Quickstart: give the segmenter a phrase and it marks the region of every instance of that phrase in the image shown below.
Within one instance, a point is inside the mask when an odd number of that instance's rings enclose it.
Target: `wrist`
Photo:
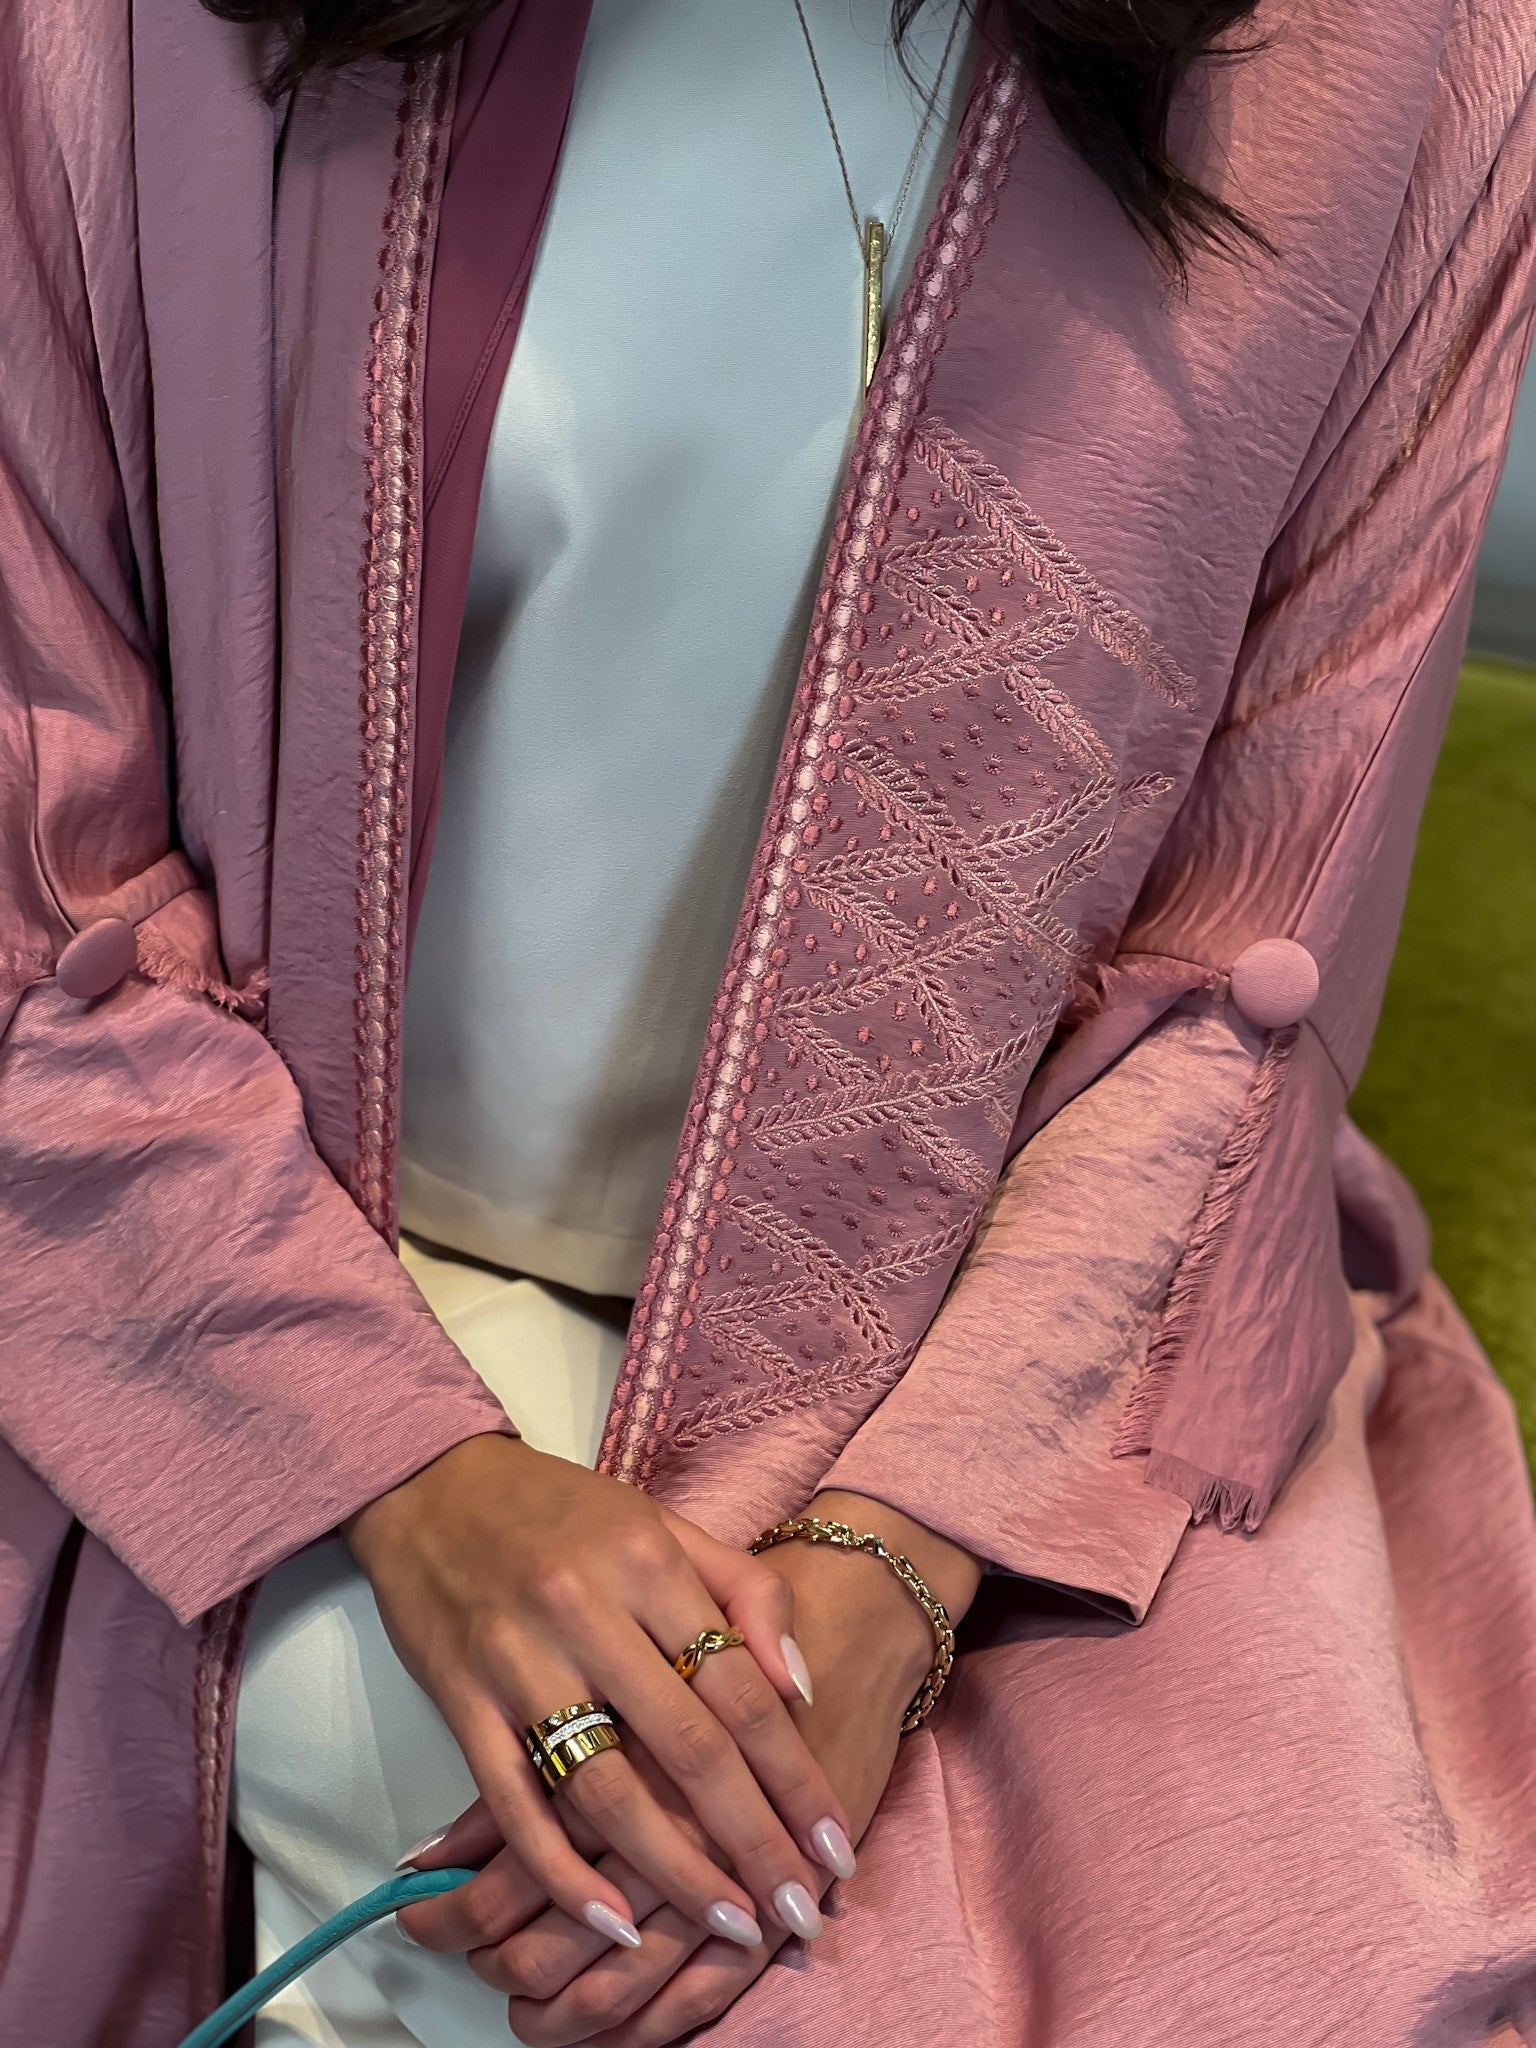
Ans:
[[[371,1560],[406,1537],[426,1505],[444,1491],[461,1487],[490,1465],[499,1476],[510,1469],[508,1454],[526,1453],[529,1447],[519,1438],[502,1432],[490,1431],[475,1434],[448,1449],[400,1483],[358,1509],[340,1525],[339,1532],[365,1574],[371,1574]]]
[[[770,1552],[771,1563],[789,1580],[795,1599],[794,1632],[811,1668],[820,1700],[824,1688],[837,1698],[852,1692],[873,1704],[884,1703],[898,1721],[932,1665],[936,1650],[935,1630],[923,1609],[882,1558],[836,1546],[795,1539]]]
[[[796,1598],[796,1629],[819,1686],[828,1678],[839,1694],[849,1685],[869,1705],[890,1710],[898,1722],[932,1671],[941,1645],[936,1620],[903,1575],[892,1567],[891,1557],[905,1558],[954,1625],[968,1607],[981,1577],[980,1563],[959,1546],[885,1504],[860,1495],[829,1490],[817,1495],[805,1512],[824,1522],[845,1524],[860,1535],[877,1535],[889,1555],[885,1557],[839,1544],[794,1539],[776,1550],[776,1562],[791,1582]]]
[[[961,1546],[887,1504],[868,1496],[829,1489],[817,1494],[805,1512],[825,1520],[847,1523],[858,1532],[877,1534],[889,1550],[908,1558],[935,1597],[944,1605],[952,1625],[957,1627],[974,1599],[982,1574],[981,1562]],[[873,1560],[920,1616],[923,1609],[878,1559]]]

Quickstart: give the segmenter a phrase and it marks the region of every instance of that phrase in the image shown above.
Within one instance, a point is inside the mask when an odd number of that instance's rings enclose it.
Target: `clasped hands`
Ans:
[[[759,1559],[732,1549],[631,1488],[502,1436],[481,1436],[460,1445],[356,1515],[346,1530],[398,1656],[432,1699],[464,1753],[481,1799],[412,1859],[421,1867],[480,1866],[469,1884],[399,1916],[403,1932],[430,1950],[462,1952],[477,1975],[509,1997],[509,2027],[530,2048],[659,2048],[716,2017],[757,1977],[786,1939],[820,1934],[819,1902],[834,1879],[854,1875],[854,1850],[890,1778],[903,1712],[933,1660],[933,1630],[919,1606],[879,1559],[792,1542]],[[880,1503],[825,1493],[813,1511],[873,1529],[910,1556],[957,1621],[973,1595],[980,1571],[968,1554]],[[588,1696],[608,1703],[624,1725],[624,1747],[585,1762],[551,1801],[523,1751],[523,1727]],[[707,1657],[690,1685],[671,1669],[671,1658],[703,1628],[736,1627],[746,1646]]]

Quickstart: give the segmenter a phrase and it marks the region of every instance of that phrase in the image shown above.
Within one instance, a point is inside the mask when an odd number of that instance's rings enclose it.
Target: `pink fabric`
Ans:
[[[80,287],[89,291],[113,452],[126,504],[131,555],[163,674],[175,674],[176,837],[204,880],[218,876],[213,906],[227,982],[245,986],[267,966],[272,782],[277,742],[278,564],[272,473],[271,170],[279,117],[251,88],[266,55],[261,39],[193,17],[182,0],[118,0],[106,10],[30,10],[34,58],[7,71],[14,93],[39,69],[38,96],[57,105],[62,124],[53,176],[69,175],[84,204]],[[62,421],[41,446],[87,453],[78,420]],[[70,518],[69,546],[82,546],[85,524]],[[136,246],[138,274],[122,259]],[[77,39],[89,22],[88,54]]]
[[[1015,1572],[1074,1589],[1138,1622],[1145,1615],[1189,1521],[1190,1505],[1173,1493],[1144,1485],[1141,1464],[1112,1455],[1122,1416],[1144,1366],[1150,1330],[1198,1213],[1206,1184],[1250,1083],[1251,1055],[1217,1009],[1175,1011],[1047,1123],[1010,1164],[968,1255],[961,1282],[908,1372],[837,1459],[828,1483],[899,1502],[908,1513]],[[930,1455],[935,1399],[966,1448],[964,1484]],[[1009,1485],[1005,1468],[1028,1446],[1029,1483]],[[1106,1239],[1104,1216],[1116,1217],[1116,1230]]]
[[[251,40],[193,6],[82,7],[7,16],[0,38],[7,146],[0,161],[0,358],[28,372],[0,388],[0,1025],[0,1267],[5,1271],[0,1393],[0,2041],[163,2048],[218,1996],[223,1915],[223,1775],[232,1693],[229,1619],[197,1617],[389,1483],[501,1417],[314,1149],[291,1073],[254,1025],[204,996],[131,979],[113,996],[82,1006],[51,983],[52,964],[81,924],[119,913],[168,945],[192,985],[220,968],[210,897],[171,841],[168,752],[176,726],[180,834],[216,872],[227,960],[245,984],[264,956],[268,848],[246,829],[270,804],[275,590],[270,491],[270,114],[251,97]],[[161,585],[173,598],[174,712],[164,678]],[[228,321],[229,348],[210,348],[207,321]]]
[[[223,1912],[212,1872],[197,1754],[208,1738],[197,1679],[200,1631],[179,1626],[163,1603],[72,1516],[71,1510],[8,1444],[0,1443],[0,2041],[8,2048],[80,2043],[82,2048],[168,2048],[217,1996]]]
[[[6,1433],[14,1447],[185,1623],[258,1576],[272,1558],[272,1499],[285,1500],[284,1553],[333,1528],[356,1504],[471,1432],[503,1426],[499,1407],[468,1384],[462,1363],[398,1266],[312,1154],[291,1080],[249,1026],[193,997],[138,982],[112,998],[113,1060],[100,1059],[101,1006],[85,1009],[52,987],[36,991],[9,1028],[5,1061],[13,1085],[1,1140],[7,1350],[48,1360],[34,1402],[10,1385]],[[280,1276],[270,1260],[273,1234],[308,1246],[309,1267]],[[211,1131],[230,1164],[219,1184],[217,1214],[204,1224]],[[143,1347],[135,1375],[103,1375],[101,1360],[122,1342]],[[76,1246],[71,1270],[28,1249],[46,1231]],[[79,1432],[90,1418],[90,1455],[82,1457]]]
[[[966,1631],[972,1642],[932,1723],[904,1742],[890,1790],[860,1848],[860,1868],[813,1953],[792,1953],[706,2035],[712,2048],[888,2048],[927,2028],[969,2048],[1365,2048],[1477,2048],[1508,2023],[1507,2041],[1536,2039],[1536,1935],[1530,1759],[1536,1746],[1536,1568],[1530,1490],[1511,1407],[1442,1289],[1432,1280],[1412,1308],[1378,1331],[1357,1299],[1351,1365],[1332,1399],[1320,1440],[1256,1538],[1231,1538],[1208,1526],[1189,1535],[1138,1630],[1047,1595],[989,1580]]]
[[[1259,1518],[1362,1339],[1345,1290],[1333,1177],[1343,1097],[1368,1044],[1530,318],[1536,20],[1491,0],[1307,1],[1252,59],[1204,78],[1187,110],[1197,163],[1262,215],[1280,258],[1200,267],[1189,302],[1171,302],[1113,205],[1001,72],[988,71],[868,414],[758,862],[698,1083],[608,1454],[728,1534],[746,1534],[835,1473],[961,1534],[992,1561],[1148,1619],[1065,1623],[1035,1652],[1028,1595],[999,1576],[991,1647],[977,1621],[948,1718],[904,1760],[843,1971],[781,1969],[720,2038],[822,2041],[832,2004],[873,2048],[922,2006],[907,1962],[937,1960],[957,2036],[1042,2047],[1189,2018],[1175,2039],[1371,2039],[1458,2042],[1527,1995],[1533,1935],[1509,1872],[1530,1861],[1531,1551],[1514,1439],[1473,1345],[1438,1295],[1411,1280],[1390,1340],[1416,1376],[1376,1470],[1310,1452],[1257,1540],[1184,1532],[1192,1506]],[[154,2048],[213,1994],[239,1588],[429,1457],[498,1418],[379,1240],[390,1229],[424,552],[424,333],[451,134],[456,61],[370,67],[308,87],[274,139],[249,35],[171,0],[64,1],[1,27],[0,359],[28,367],[0,396],[0,1150],[0,1431],[24,1476],[1,1489],[0,2029],[118,2048]],[[1223,976],[1248,944],[1284,935],[1322,969],[1320,1001],[1295,1039],[1264,1044],[1223,1002]],[[139,922],[141,976],[81,1007],[50,976],[79,925],[113,913]],[[1416,1229],[1389,1177],[1347,1146],[1352,1251],[1400,1267]],[[1189,1939],[1236,1890],[1221,2010],[1191,2008]],[[1099,988],[1036,1084],[1056,1109],[1017,1151],[1025,1089],[1069,1002]],[[1133,961],[1174,963],[1129,1034],[1115,1003],[1147,994]],[[1294,1960],[1322,1954],[1329,1994],[1303,2005]],[[1364,1858],[1340,1883],[1343,1828],[1365,1815]],[[1127,1414],[1152,1417],[1146,1452],[1121,1456]]]
[[[1337,23],[1298,24],[1237,79],[1225,109],[1235,181],[1291,208],[1278,272],[1213,269],[1183,307],[1160,304],[1151,272],[1127,273],[1112,205],[1019,103],[981,92],[865,418],[764,839],[717,1005],[605,1444],[604,1463],[740,1538],[824,1479],[862,1423],[858,1470],[873,1477],[892,1392],[920,1350],[1005,1156],[1025,1085],[1074,986],[1119,952],[1169,961],[1172,986],[1221,977],[1254,941],[1293,935],[1318,961],[1323,989],[1263,1126],[1196,1229],[1170,1300],[1201,1299],[1185,1345],[1153,1357],[1163,1383],[1145,1451],[1147,1478],[1230,1523],[1261,1521],[1348,1357],[1348,1320],[1329,1169],[1331,1137],[1375,1022],[1420,804],[1464,639],[1467,584],[1532,323],[1529,52],[1490,94],[1484,82],[1511,54],[1502,27],[1478,13],[1392,18],[1389,64],[1358,51],[1366,98],[1332,126]],[[998,375],[1006,275],[1034,279],[1031,318],[1052,338]],[[1115,996],[1134,995],[1141,1029],[1151,983],[1125,976],[1092,1022],[1094,1058],[1116,1056]],[[1003,1443],[973,1509],[978,1530],[998,1520],[1017,1474]],[[878,1491],[903,1506],[930,1490],[931,1445],[921,1466],[891,1456]],[[1308,179],[1351,194],[1347,223],[1308,235]],[[901,1398],[948,1414],[949,1386],[922,1370]]]

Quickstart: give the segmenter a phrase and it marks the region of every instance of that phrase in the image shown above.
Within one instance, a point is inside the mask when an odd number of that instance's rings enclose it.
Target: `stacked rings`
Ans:
[[[552,1794],[580,1765],[605,1751],[622,1747],[615,1718],[609,1709],[589,1699],[564,1708],[525,1729],[524,1740],[529,1756]]]

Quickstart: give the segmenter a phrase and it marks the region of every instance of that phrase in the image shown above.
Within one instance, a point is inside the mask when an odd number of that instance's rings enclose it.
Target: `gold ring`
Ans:
[[[524,1733],[525,1748],[551,1794],[581,1765],[606,1750],[618,1749],[622,1747],[616,1721],[608,1708],[588,1699],[564,1708],[529,1726]]]
[[[673,1661],[673,1668],[686,1682],[692,1682],[706,1656],[733,1647],[744,1646],[745,1638],[738,1629],[730,1628],[724,1630],[706,1629],[693,1639]]]

